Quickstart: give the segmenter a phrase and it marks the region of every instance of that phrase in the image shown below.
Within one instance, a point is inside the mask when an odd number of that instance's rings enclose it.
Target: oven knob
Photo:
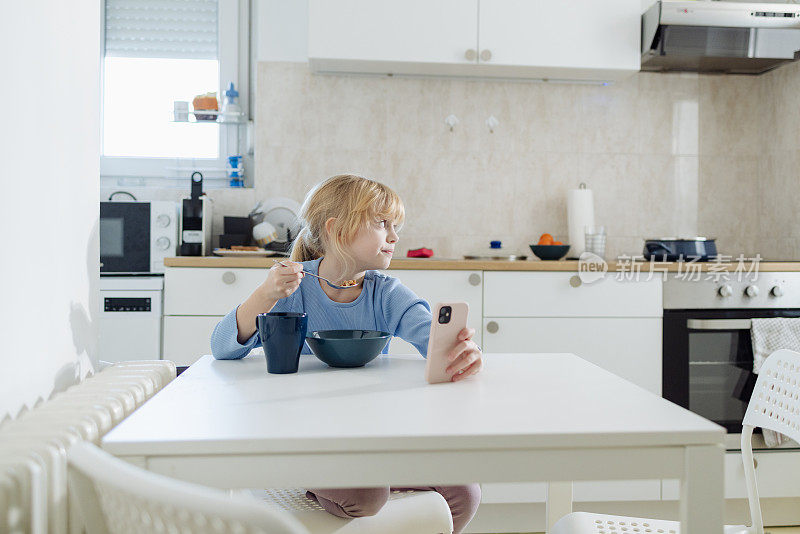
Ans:
[[[745,291],[745,295],[749,297],[754,298],[759,295],[759,290],[757,286],[751,285],[750,285],[746,287]]]
[[[732,295],[733,291],[730,285],[725,284],[719,287],[717,292],[720,297],[729,297]]]
[[[169,238],[162,236],[156,240],[156,246],[161,250],[166,250],[170,247],[170,242]]]
[[[779,297],[783,295],[784,294],[782,288],[779,286],[775,286],[771,288],[770,294],[775,297]]]
[[[169,215],[164,214],[160,214],[156,219],[157,224],[161,227],[164,228],[170,225],[171,220],[169,216]]]

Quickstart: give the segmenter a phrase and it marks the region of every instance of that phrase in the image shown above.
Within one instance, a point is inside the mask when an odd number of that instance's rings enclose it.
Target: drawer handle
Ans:
[[[570,277],[569,282],[571,286],[576,288],[582,285],[582,281],[578,275],[572,275],[574,276]]]
[[[481,282],[481,276],[475,273],[471,273],[468,279],[469,283],[473,286],[478,286]]]
[[[224,283],[229,285],[234,283],[236,280],[236,274],[230,271],[228,271],[222,274],[222,280]]]
[[[486,328],[487,332],[491,333],[492,334],[497,333],[499,330],[499,325],[496,321],[491,321],[487,323]]]

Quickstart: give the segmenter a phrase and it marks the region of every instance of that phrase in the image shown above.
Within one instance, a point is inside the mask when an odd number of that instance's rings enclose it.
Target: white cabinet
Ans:
[[[620,281],[609,275],[594,283],[575,283],[574,274],[566,272],[527,273],[511,272],[487,272],[484,281],[485,294],[484,303],[483,346],[486,352],[571,352],[657,394],[661,395],[662,354],[662,284],[658,277],[648,281]]]
[[[417,70],[421,73],[458,74],[457,65],[475,64],[477,60],[478,8],[477,0],[337,0],[309,0],[309,62],[314,71],[350,71],[379,72],[389,63],[396,64],[402,70]],[[474,55],[471,60],[466,58],[466,52],[471,49]]]
[[[613,275],[606,275],[603,279],[589,283],[576,283],[577,274],[569,272],[487,272],[485,278],[485,316],[493,317],[662,317],[662,281],[657,275],[648,281],[619,280]]]
[[[756,479],[760,498],[797,498],[800,493],[800,479],[794,474],[800,471],[800,451],[794,450],[775,450],[753,453],[756,464]],[[741,452],[737,451],[731,451],[725,454],[725,499],[747,499]],[[679,480],[664,480],[662,499],[667,500],[679,500]]]
[[[266,276],[266,270],[253,268],[199,268],[167,267],[165,271],[163,341],[162,353],[164,359],[172,360],[179,366],[190,365],[202,356],[211,353],[210,344],[210,336],[216,324],[230,311],[246,299],[258,285],[262,283]]]
[[[209,339],[215,325],[221,318],[247,298],[266,276],[265,269],[247,268],[181,268],[166,268],[165,277],[164,331],[163,350],[164,358],[173,360],[179,365],[189,365],[205,354],[210,354]],[[482,316],[483,272],[477,271],[394,270],[386,273],[397,278],[419,296],[433,305],[437,302],[454,301],[465,301],[470,307],[469,326],[477,331],[473,340],[481,346],[482,339]],[[394,338],[390,345],[390,354],[417,354],[416,348],[402,339]]]
[[[473,340],[482,347],[482,326],[483,273],[478,271],[410,270],[390,270],[385,273],[396,278],[426,301],[433,307],[437,302],[460,301],[466,302],[469,306],[469,315],[468,326],[476,330]],[[389,354],[417,354],[416,349],[410,344],[399,338],[394,338],[390,345]]]
[[[488,353],[553,352],[564,352],[573,353],[656,394],[661,395],[662,375],[661,348],[662,323],[660,318],[531,318],[495,317],[484,319],[483,350]]]
[[[177,366],[189,366],[202,356],[211,353],[210,338],[214,328],[223,316],[164,316],[163,360],[172,360]]]
[[[560,0],[380,0],[309,0],[309,63],[314,72],[358,72],[577,80],[609,81],[624,78],[640,69],[640,3],[636,0]]]
[[[482,67],[481,74],[492,74],[490,68],[502,73],[523,75],[527,73],[532,77],[559,79],[590,79],[607,80],[620,79],[640,69],[640,4],[632,0],[605,0],[601,2],[594,0],[480,0],[479,33],[479,48]]]
[[[593,283],[580,283],[571,272],[485,272],[484,281],[483,350],[488,353],[517,352],[565,352],[572,353],[660,395],[662,370],[662,286],[659,277],[646,281],[618,281],[611,274]],[[661,499],[661,480],[626,481],[574,482],[574,500],[581,502],[634,501],[657,500]],[[495,488],[492,484],[486,487],[490,499],[506,498],[515,493],[537,496],[547,494],[544,485],[522,484]]]
[[[223,316],[246,299],[267,277],[267,269],[247,268],[226,269],[222,268],[166,268],[165,276],[164,315],[186,315],[195,316],[210,315]]]

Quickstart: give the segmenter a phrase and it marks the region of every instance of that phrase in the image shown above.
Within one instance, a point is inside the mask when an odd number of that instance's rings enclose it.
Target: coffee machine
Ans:
[[[211,253],[211,243],[212,203],[202,190],[203,177],[200,172],[194,172],[191,176],[191,197],[183,200],[181,205],[180,250],[180,256],[204,256]]]

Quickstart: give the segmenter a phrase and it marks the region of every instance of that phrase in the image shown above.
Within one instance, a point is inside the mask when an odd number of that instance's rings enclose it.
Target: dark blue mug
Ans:
[[[306,337],[308,319],[306,313],[281,312],[258,314],[256,322],[265,353],[268,373],[277,374],[295,373],[298,369],[299,359]]]

